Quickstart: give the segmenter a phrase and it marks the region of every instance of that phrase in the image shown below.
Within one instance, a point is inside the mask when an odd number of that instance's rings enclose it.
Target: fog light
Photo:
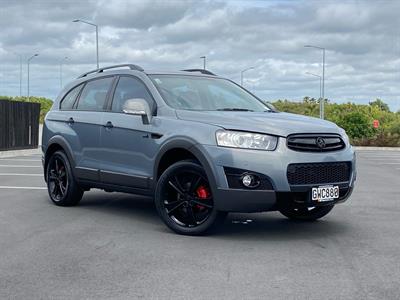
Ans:
[[[259,185],[260,187],[260,179],[257,175],[249,173],[247,173],[242,175],[241,180],[242,185],[246,187],[247,188],[257,188]]]
[[[252,175],[248,174],[242,177],[242,181],[243,185],[247,187],[251,187],[252,186],[254,181],[254,176]]]

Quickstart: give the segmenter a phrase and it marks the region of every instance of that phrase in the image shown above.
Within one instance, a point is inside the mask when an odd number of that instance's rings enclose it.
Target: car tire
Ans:
[[[222,224],[227,214],[228,213],[217,211],[215,207],[210,185],[203,167],[196,162],[191,160],[185,160],[173,164],[165,170],[158,180],[155,193],[155,205],[158,213],[163,222],[172,230],[178,234],[187,235],[199,235],[208,234],[214,231]]]
[[[59,206],[72,206],[77,205],[80,201],[83,195],[83,190],[77,183],[73,175],[71,165],[66,154],[62,151],[57,151],[51,155],[47,164],[46,175],[47,187],[49,196],[53,203]]]
[[[314,221],[321,218],[325,216],[333,209],[334,205],[328,205],[326,206],[322,206],[310,208],[280,208],[280,213],[289,218],[289,219],[307,221]]]

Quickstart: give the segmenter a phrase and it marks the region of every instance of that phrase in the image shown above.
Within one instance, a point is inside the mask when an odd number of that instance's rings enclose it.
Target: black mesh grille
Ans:
[[[345,143],[339,135],[333,134],[294,134],[287,137],[287,144],[288,148],[296,151],[313,152],[321,152],[336,151],[345,148]]]
[[[329,163],[313,163],[291,164],[288,167],[287,172],[287,176],[289,184],[294,185],[323,184],[330,183],[346,182],[350,180],[351,168],[351,162],[331,162]]]

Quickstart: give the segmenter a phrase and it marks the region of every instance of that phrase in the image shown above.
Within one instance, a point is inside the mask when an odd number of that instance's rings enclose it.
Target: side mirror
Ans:
[[[151,117],[151,111],[149,105],[146,100],[145,100],[141,98],[132,98],[134,99],[130,99],[126,100],[123,106],[123,112],[126,114],[134,115],[138,115],[142,116],[142,120],[144,124],[149,124]]]

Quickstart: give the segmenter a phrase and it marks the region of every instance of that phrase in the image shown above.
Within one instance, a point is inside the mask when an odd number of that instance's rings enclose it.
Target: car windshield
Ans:
[[[225,79],[198,76],[176,75],[150,75],[153,82],[168,105],[176,109],[206,111],[251,111],[260,112],[269,111],[271,110],[258,99],[237,85],[230,81]]]

